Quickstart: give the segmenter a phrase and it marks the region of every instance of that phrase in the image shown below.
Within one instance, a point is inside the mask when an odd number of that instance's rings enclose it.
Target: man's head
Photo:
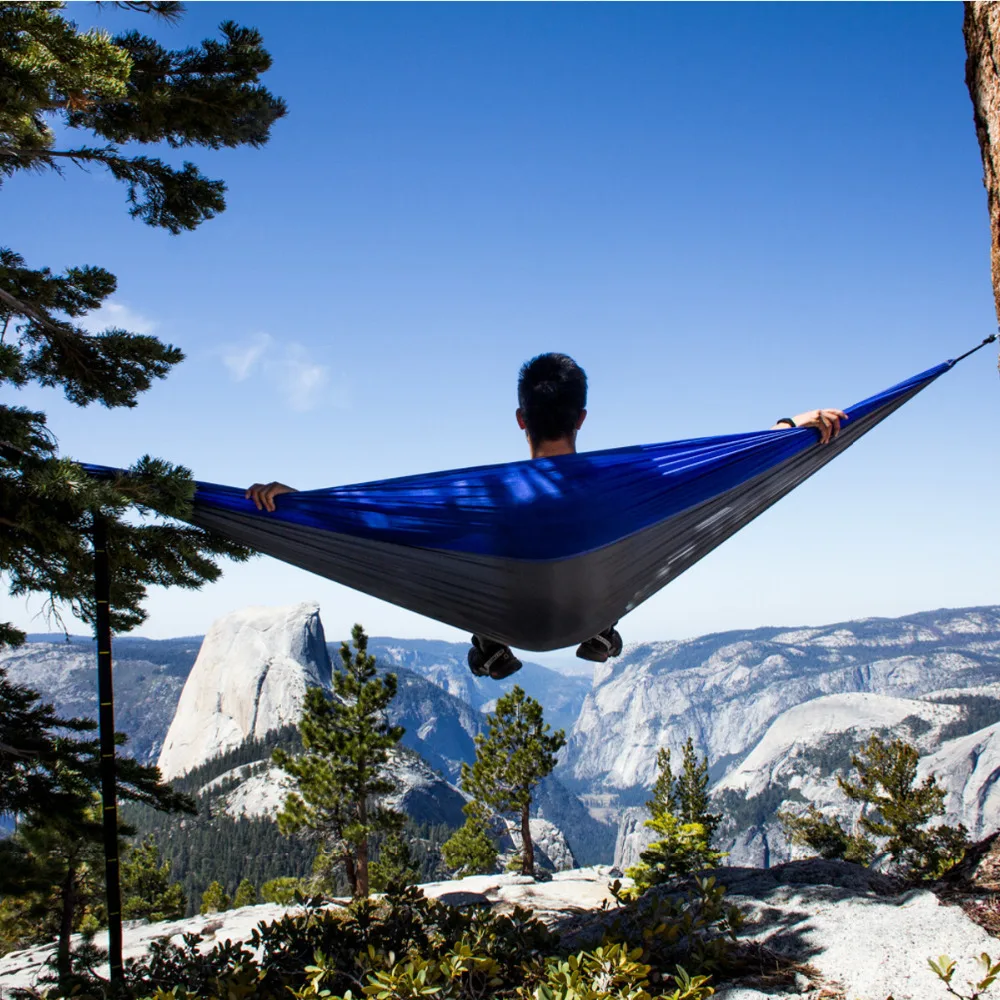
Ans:
[[[519,425],[527,434],[533,449],[555,442],[565,442],[571,451],[575,449],[575,437],[586,416],[587,380],[584,371],[567,355],[556,353],[548,353],[537,356],[524,364],[519,374],[517,419]]]

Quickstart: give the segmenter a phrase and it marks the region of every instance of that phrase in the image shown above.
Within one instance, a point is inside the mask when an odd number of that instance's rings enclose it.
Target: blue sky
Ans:
[[[985,197],[964,72],[961,4],[195,4],[175,27],[77,2],[69,10],[83,24],[142,27],[176,47],[207,37],[226,17],[259,27],[275,60],[266,82],[291,108],[265,149],[187,153],[207,173],[227,180],[229,210],[193,233],[172,237],[129,220],[121,187],[100,173],[16,177],[1,190],[5,241],[35,265],[103,264],[119,277],[109,321],[153,332],[185,349],[188,360],[131,411],[75,410],[50,391],[24,390],[16,401],[46,408],[64,454],[103,464],[127,464],[146,452],[190,466],[199,479],[236,484],[275,478],[304,489],[527,456],[514,420],[516,369],[525,358],[549,349],[571,353],[588,371],[592,392],[581,450],[751,429],[812,406],[845,406],[971,346],[994,330]],[[965,363],[622,623],[625,640],[672,638],[735,627],[819,622],[997,601],[999,543],[991,517],[999,487],[995,429],[1000,393],[994,355],[984,351]],[[329,634],[343,636],[357,619],[372,633],[461,639],[457,631],[261,558],[199,593],[151,593],[145,635],[201,633],[215,617],[240,606],[318,599]],[[3,598],[0,614],[36,631],[39,606]]]

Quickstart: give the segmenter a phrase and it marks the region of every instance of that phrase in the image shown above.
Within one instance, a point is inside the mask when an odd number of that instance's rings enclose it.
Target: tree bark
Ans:
[[[522,806],[521,815],[522,859],[522,874],[534,876],[534,852],[530,829],[530,817],[529,813],[530,803],[526,803]]]
[[[973,105],[975,126],[984,168],[983,184],[986,188],[991,229],[991,256],[992,278],[996,314],[1000,321],[1000,4],[994,0],[973,0],[965,3],[963,32],[967,51],[966,82]]]
[[[60,985],[65,986],[69,980],[71,969],[71,939],[76,901],[76,877],[77,873],[75,862],[71,860],[67,865],[67,872],[62,884],[60,893],[62,908],[60,919],[60,927],[57,951],[57,972]]]
[[[357,897],[357,874],[354,859],[350,852],[345,852],[344,857],[345,871],[352,897]]]
[[[357,845],[356,860],[357,880],[355,898],[367,898],[369,894],[368,849],[368,837],[366,832]],[[359,802],[358,813],[359,821],[362,829],[367,829],[367,804],[363,799]]]

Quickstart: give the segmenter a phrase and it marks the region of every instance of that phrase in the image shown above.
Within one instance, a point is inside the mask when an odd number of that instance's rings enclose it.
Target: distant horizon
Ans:
[[[650,639],[626,644],[623,655],[636,648],[657,643],[686,641],[708,638],[733,632],[746,632],[771,629],[789,630],[804,629],[821,629],[855,622],[876,621],[894,621],[941,612],[1000,611],[1000,603],[952,607],[946,606],[890,616],[881,615],[863,616],[820,623],[782,623],[713,631],[677,638]],[[597,665],[575,658],[572,648],[546,652],[522,651],[524,661],[565,674],[589,677]],[[195,633],[173,636],[151,636],[133,633],[115,635],[113,641],[129,640],[161,642],[189,640],[203,640],[206,633]],[[405,642],[438,642],[448,645],[463,646],[461,641],[422,636],[382,635],[368,635],[370,642],[393,640]],[[27,642],[62,641],[68,636],[60,632],[27,632]],[[69,633],[68,639],[94,643],[94,638],[85,634]],[[327,643],[349,642],[349,636],[342,639],[330,638],[323,626]],[[246,609],[238,608],[221,616],[216,621]],[[245,607],[282,607],[287,605],[249,605]]]

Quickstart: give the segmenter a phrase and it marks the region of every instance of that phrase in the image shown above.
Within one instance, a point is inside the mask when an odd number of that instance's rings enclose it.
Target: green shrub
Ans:
[[[441,849],[442,859],[455,876],[461,877],[469,875],[494,873],[497,867],[498,850],[489,833],[488,813],[477,801],[471,801],[464,808],[466,819],[464,825],[458,830],[443,844]]]
[[[148,836],[142,841],[132,845],[121,859],[121,881],[122,915],[124,919],[145,919],[156,921],[179,919],[184,916],[187,906],[187,901],[181,886],[170,879],[171,867],[169,861],[161,861],[159,850],[153,838]]]
[[[391,834],[379,844],[378,858],[370,864],[370,885],[375,892],[384,892],[394,885],[407,885],[416,884],[418,880],[417,864],[409,844],[398,834]]]
[[[956,969],[956,963],[946,955],[942,955],[936,960],[928,958],[928,963],[930,967],[945,986],[948,993],[960,1000],[978,1000],[993,984],[1000,974],[1000,962],[994,964],[987,953],[983,953],[976,962],[981,966],[982,976],[978,981],[966,981],[970,992],[959,992],[952,983]]]
[[[290,905],[296,901],[296,894],[305,895],[306,889],[303,879],[287,876],[270,879],[262,885],[260,891],[260,897],[263,902],[285,905]]]
[[[790,842],[795,845],[814,848],[821,857],[828,859],[841,859],[867,866],[873,861],[877,853],[875,842],[860,834],[847,834],[837,819],[826,817],[811,803],[805,813],[798,816],[788,812],[778,812],[778,817]]]
[[[652,797],[646,804],[652,817],[643,824],[661,836],[640,854],[640,863],[628,869],[627,874],[636,884],[631,894],[638,894],[655,885],[674,880],[678,877],[716,866],[727,854],[711,849],[711,840],[720,821],[720,816],[709,812],[707,758],[699,761],[695,753],[692,739],[688,738],[683,749],[683,764],[681,773],[675,776],[672,771],[670,749],[660,748],[657,757],[658,774],[652,790]]]
[[[232,904],[233,908],[239,908],[247,906],[254,905],[258,902],[258,896],[256,888],[248,878],[244,878],[238,886]]]
[[[203,893],[200,909],[200,914],[209,914],[229,910],[232,906],[232,901],[219,881],[213,881]]]
[[[419,997],[461,1000],[706,1000],[712,992],[708,977],[726,969],[740,915],[725,905],[724,891],[710,879],[695,879],[684,892],[650,892],[618,909],[594,914],[593,943],[566,949],[544,925],[522,908],[503,915],[481,907],[459,910],[423,896],[417,887],[397,888],[380,900],[359,900],[342,909],[321,908],[318,899],[272,923],[260,923],[246,943],[223,942],[203,954],[201,937],[189,933],[180,947],[162,939],[152,943],[146,957],[126,962],[128,996],[150,1000],[328,1000],[400,1000]],[[107,984],[88,971],[101,962],[92,946],[79,954],[76,1000],[94,1000],[108,995]]]
[[[678,876],[716,866],[726,855],[710,848],[706,829],[703,824],[696,822],[685,823],[672,813],[665,813],[645,822],[646,826],[661,834],[661,838],[650,845],[640,856],[640,863],[628,869],[626,873],[634,882],[634,891],[640,893],[653,886],[675,880]]]

